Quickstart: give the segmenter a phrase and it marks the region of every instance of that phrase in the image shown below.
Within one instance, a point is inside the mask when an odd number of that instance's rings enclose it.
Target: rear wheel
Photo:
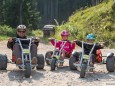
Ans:
[[[51,63],[50,67],[51,65],[51,71],[55,70],[56,66],[56,58],[52,58]]]
[[[7,56],[5,55],[0,54],[0,70],[6,70],[7,68]]]
[[[80,74],[80,78],[84,78],[86,73],[87,64],[82,64]]]
[[[29,62],[27,63],[25,63],[25,76],[26,78],[30,78],[31,72],[31,67]]]
[[[72,55],[69,60],[69,66],[71,70],[77,70],[77,69],[74,65],[75,62],[77,61],[75,56]]]
[[[42,54],[38,54],[37,58],[38,62],[37,61],[38,66],[35,67],[38,69],[43,69],[45,64],[44,60],[44,56]]]
[[[114,72],[115,70],[115,57],[113,56],[111,57],[107,57],[106,63],[106,67],[109,72]]]
[[[52,56],[53,51],[49,51],[47,52],[46,52],[45,56],[45,60],[47,65],[50,65],[50,61],[46,59],[51,59],[51,54]]]

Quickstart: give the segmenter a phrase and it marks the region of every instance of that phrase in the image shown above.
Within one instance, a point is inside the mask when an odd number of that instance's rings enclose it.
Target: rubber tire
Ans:
[[[19,67],[17,68],[21,69],[23,68]]]
[[[7,69],[7,65],[8,59],[7,61],[7,56],[5,55],[0,54],[0,70],[6,70]]]
[[[72,64],[75,63],[77,61],[75,56],[71,55],[73,56],[70,56],[69,63],[70,70],[77,70],[77,68]]]
[[[107,57],[106,63],[106,67],[108,72],[114,72],[115,70],[115,57],[113,56],[111,57]]]
[[[43,69],[45,64],[44,57],[42,54],[38,54],[37,57],[37,59],[38,63],[37,61],[38,66],[36,66],[36,69]]]
[[[86,73],[87,64],[82,64],[80,74],[80,78],[84,78]]]
[[[50,58],[48,57],[47,57],[49,53],[53,53],[53,51],[47,51],[45,55],[45,59],[46,64],[49,65],[50,65],[50,63],[47,59],[46,61],[46,58]]]
[[[27,63],[25,63],[25,76],[26,78],[30,78],[31,72],[31,67],[29,62]]]
[[[54,71],[56,67],[56,61],[57,59],[56,58],[52,58],[51,65],[50,63],[51,69],[51,71]]]

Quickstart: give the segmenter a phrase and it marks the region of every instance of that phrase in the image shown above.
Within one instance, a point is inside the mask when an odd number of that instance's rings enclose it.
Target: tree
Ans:
[[[5,20],[4,24],[11,25],[9,26],[15,27],[20,24],[25,24],[25,25],[30,27],[31,28],[35,28],[33,29],[39,28],[39,24],[40,18],[39,13],[35,8],[34,4],[35,0],[15,0],[17,1],[11,0],[5,0],[4,9],[5,7],[4,11],[5,15],[6,16],[4,20]],[[3,16],[2,18],[4,18]]]

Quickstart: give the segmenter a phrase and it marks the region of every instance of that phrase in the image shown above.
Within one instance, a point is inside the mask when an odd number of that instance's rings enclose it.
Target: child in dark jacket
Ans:
[[[95,36],[94,34],[88,34],[86,38],[87,40],[86,44],[85,41],[83,45],[84,45],[84,54],[89,55],[90,52],[94,44]],[[91,62],[93,66],[94,62],[96,62],[97,52],[97,50],[104,48],[103,47],[103,46],[97,43],[96,44],[92,52],[91,59],[92,57],[92,62]],[[82,41],[76,40],[75,39],[76,44],[81,47],[82,47]],[[78,58],[80,57],[78,56],[77,56]],[[78,53],[78,55],[79,55],[79,54]]]

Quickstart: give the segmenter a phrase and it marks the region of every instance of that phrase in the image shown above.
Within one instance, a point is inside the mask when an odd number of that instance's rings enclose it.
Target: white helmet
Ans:
[[[18,25],[17,28],[17,30],[25,30],[26,32],[26,28],[27,29],[25,25]]]

